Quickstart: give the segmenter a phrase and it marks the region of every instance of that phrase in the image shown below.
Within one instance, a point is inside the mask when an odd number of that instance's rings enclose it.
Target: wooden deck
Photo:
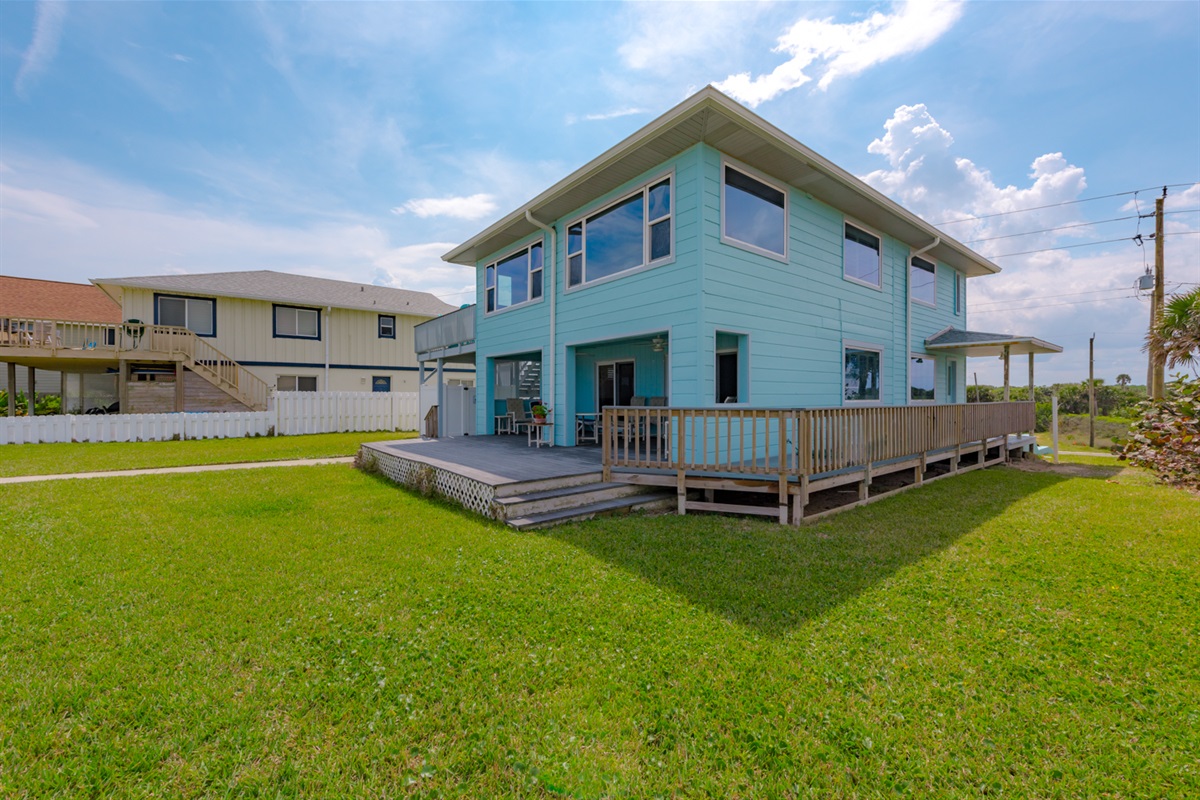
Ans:
[[[374,442],[363,446],[382,452],[395,454],[436,468],[450,470],[470,479],[494,487],[584,475],[599,474],[603,470],[600,447],[529,447],[525,436],[503,435],[499,436],[463,437],[435,439],[412,439],[393,442]]]

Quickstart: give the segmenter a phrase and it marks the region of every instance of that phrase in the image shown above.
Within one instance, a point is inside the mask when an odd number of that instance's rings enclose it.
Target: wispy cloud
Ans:
[[[754,77],[748,72],[735,74],[716,84],[717,88],[753,107],[813,81],[815,72],[821,74],[817,87],[824,91],[836,80],[858,74],[880,63],[923,50],[952,28],[962,15],[962,4],[956,1],[910,0],[897,6],[893,13],[876,12],[859,22],[839,23],[830,19],[801,19],[780,36],[774,52],[787,53],[792,57],[769,73]]]
[[[498,206],[492,194],[479,193],[470,196],[460,197],[414,199],[392,209],[392,213],[399,215],[411,213],[421,218],[426,218],[443,216],[468,220],[475,220],[493,214]]]
[[[58,0],[41,0],[37,3],[33,39],[23,55],[20,67],[14,82],[14,89],[18,96],[27,99],[30,86],[37,76],[47,69],[57,54],[66,12],[66,3]]]
[[[363,217],[328,221],[302,220],[293,224],[257,222],[239,214],[199,211],[196,207],[69,161],[45,161],[12,154],[0,176],[0,215],[6,235],[0,240],[0,262],[4,273],[30,276],[51,275],[57,279],[80,282],[106,275],[137,275],[265,268],[367,283],[385,274],[388,284],[436,294],[457,305],[464,287],[472,282],[473,270],[441,262],[440,255],[455,246],[450,240],[398,245],[378,221]]]
[[[611,111],[594,113],[582,115],[568,114],[565,120],[569,126],[581,121],[604,121],[629,116],[649,113],[647,109],[635,107],[627,107]]]

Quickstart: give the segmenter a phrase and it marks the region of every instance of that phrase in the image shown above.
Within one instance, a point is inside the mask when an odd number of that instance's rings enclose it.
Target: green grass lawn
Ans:
[[[608,518],[531,535],[515,533],[341,465],[0,487],[0,797],[106,796],[611,797],[1180,797],[1200,795],[1200,500],[1129,474],[1068,478],[1054,472],[994,469],[966,474],[801,528],[720,516]]]
[[[1123,440],[1127,438],[1132,420],[1113,417],[1096,417],[1095,434],[1096,447],[1089,447],[1089,423],[1087,415],[1070,415],[1062,414],[1059,419],[1059,450],[1080,451],[1110,452],[1117,439]],[[1048,432],[1037,433],[1038,443],[1045,446],[1052,446],[1052,435]]]
[[[360,442],[412,438],[417,434],[410,432],[371,432],[367,433],[339,433],[276,437],[263,437],[153,442],[113,443],[72,443],[0,445],[0,477],[214,464],[350,456],[356,453]]]

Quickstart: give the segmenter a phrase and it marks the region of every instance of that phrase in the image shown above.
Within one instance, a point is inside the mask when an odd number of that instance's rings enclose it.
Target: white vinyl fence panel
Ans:
[[[418,423],[417,393],[287,392],[275,394],[271,410],[260,412],[231,412],[89,415],[53,415],[29,417],[0,417],[0,445],[29,443],[162,441],[176,439],[203,439],[338,432],[416,430]]]
[[[277,416],[276,435],[290,435],[335,432],[356,432],[402,430],[411,431],[418,428],[418,402],[416,393],[352,392],[277,392],[273,398],[274,412]]]
[[[65,415],[0,418],[0,444],[75,442],[121,442],[190,439],[233,438],[270,435],[274,420],[271,412],[214,412],[113,415]]]

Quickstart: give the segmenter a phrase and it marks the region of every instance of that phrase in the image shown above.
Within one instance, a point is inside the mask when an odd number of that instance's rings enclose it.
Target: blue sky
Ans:
[[[1171,184],[1167,268],[1168,285],[1200,283],[1200,199],[1200,16],[1200,3],[743,3],[671,4],[549,3],[24,3],[0,2],[0,274],[78,281],[105,276],[270,268],[431,291],[454,304],[470,301],[471,271],[440,262],[441,254],[595,156],[708,82],[716,84],[795,137],[935,223]],[[1066,346],[1066,354],[1039,361],[1040,379],[1086,378],[1087,337],[1097,332],[1097,375],[1111,381],[1121,371],[1145,379],[1140,340],[1149,308],[1130,287],[1144,266],[1134,219],[974,244],[1006,268],[1001,275],[970,281],[970,328],[1035,334]],[[949,225],[945,229],[964,242],[1152,212],[1155,190],[1131,195]],[[998,364],[980,358],[969,364],[983,382],[1000,380]],[[1050,251],[1045,248],[1119,238],[1121,243]]]

